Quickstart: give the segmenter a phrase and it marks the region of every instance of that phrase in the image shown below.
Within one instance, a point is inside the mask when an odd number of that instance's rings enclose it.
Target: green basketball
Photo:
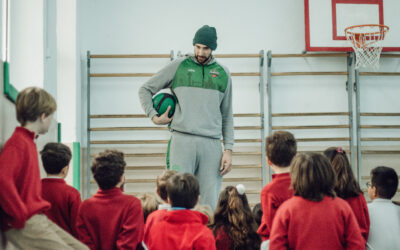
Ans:
[[[171,108],[168,115],[169,118],[172,117],[175,111],[176,101],[177,103],[176,97],[173,95],[166,93],[159,93],[161,94],[157,94],[153,99],[153,106],[156,111],[157,111],[159,116],[166,112],[168,106],[171,106]]]

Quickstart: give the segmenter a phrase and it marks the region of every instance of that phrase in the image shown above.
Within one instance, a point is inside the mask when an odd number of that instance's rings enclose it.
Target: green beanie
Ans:
[[[198,30],[197,31],[193,39],[193,45],[198,44],[202,44],[208,46],[211,50],[215,50],[217,47],[217,38],[216,29],[207,25],[205,25]]]

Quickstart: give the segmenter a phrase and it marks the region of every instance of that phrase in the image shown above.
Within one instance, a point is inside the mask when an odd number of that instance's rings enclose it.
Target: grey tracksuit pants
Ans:
[[[222,146],[220,140],[211,138],[187,134],[174,131],[173,130],[168,149],[167,162],[170,169],[178,171],[182,173],[190,173],[196,176],[200,185],[200,200],[199,204],[209,204],[213,210],[215,210],[221,188],[222,178],[219,170],[222,157]]]

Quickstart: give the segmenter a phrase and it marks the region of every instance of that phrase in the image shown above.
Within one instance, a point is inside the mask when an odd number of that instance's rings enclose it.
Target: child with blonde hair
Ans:
[[[54,113],[57,107],[55,99],[47,92],[41,88],[33,87],[29,87],[24,89],[18,94],[16,102],[16,117],[21,126],[16,128],[14,132],[5,145],[0,156],[0,204],[1,208],[0,215],[1,226],[7,240],[14,244],[17,248],[24,249],[87,249],[84,245],[47,218],[44,213],[50,209],[50,203],[42,198],[42,186],[40,176],[38,155],[35,141],[37,137],[48,132]]]

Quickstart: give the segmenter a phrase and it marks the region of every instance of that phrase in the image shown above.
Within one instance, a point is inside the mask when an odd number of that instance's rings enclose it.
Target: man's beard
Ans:
[[[197,56],[195,56],[198,62],[203,64],[208,61],[211,56],[211,54],[209,57],[201,56],[195,55]]]

